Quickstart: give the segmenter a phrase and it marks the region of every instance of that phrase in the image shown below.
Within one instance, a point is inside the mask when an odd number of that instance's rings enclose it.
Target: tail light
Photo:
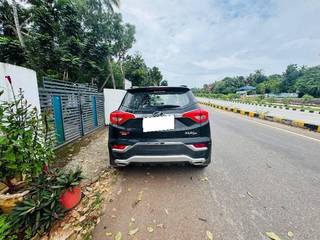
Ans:
[[[192,145],[196,148],[204,148],[208,146],[208,144],[206,143],[196,143]]]
[[[183,114],[183,117],[191,119],[196,122],[199,123],[203,123],[207,121],[208,121],[208,111],[202,109],[198,109],[196,110],[190,111]]]
[[[110,122],[115,125],[121,125],[127,121],[131,119],[134,119],[135,117],[135,115],[131,113],[120,111],[117,110],[117,111],[112,112],[110,115]]]
[[[124,150],[129,146],[122,144],[114,144],[113,146],[112,144],[112,149],[115,150]]]

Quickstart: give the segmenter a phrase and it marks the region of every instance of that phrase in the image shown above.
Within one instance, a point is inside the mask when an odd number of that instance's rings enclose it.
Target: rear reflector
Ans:
[[[183,117],[191,119],[196,122],[199,123],[203,123],[207,121],[208,121],[208,111],[202,109],[198,109],[196,110],[190,111],[183,114]]]
[[[196,143],[192,145],[196,148],[204,148],[208,146],[208,144],[206,143]]]
[[[112,144],[112,149],[117,150],[123,150],[127,148],[129,146],[122,144],[114,144],[113,146]]]
[[[134,119],[135,117],[135,115],[131,113],[120,111],[117,110],[117,111],[112,112],[110,115],[110,122],[115,125],[121,125],[127,121],[131,119]]]

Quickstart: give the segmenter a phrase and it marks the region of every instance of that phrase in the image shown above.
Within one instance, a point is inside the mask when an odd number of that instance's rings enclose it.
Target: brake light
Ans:
[[[112,149],[117,150],[124,150],[127,146],[123,144],[114,144],[113,146],[112,144]]]
[[[207,147],[208,144],[206,143],[196,143],[192,145],[196,148],[203,148]]]
[[[198,109],[196,110],[190,111],[183,114],[183,117],[191,119],[196,122],[199,123],[203,123],[207,121],[208,121],[208,111],[202,109]]]
[[[134,119],[135,117],[135,115],[130,113],[117,110],[117,111],[112,112],[110,115],[110,122],[115,125],[121,125],[127,121],[131,119]]]

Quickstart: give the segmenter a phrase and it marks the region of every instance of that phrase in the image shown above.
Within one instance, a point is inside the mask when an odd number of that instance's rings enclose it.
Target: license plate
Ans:
[[[172,115],[164,115],[166,116],[155,117],[151,117],[143,118],[143,132],[149,132],[160,131],[173,130],[174,128],[174,116]]]

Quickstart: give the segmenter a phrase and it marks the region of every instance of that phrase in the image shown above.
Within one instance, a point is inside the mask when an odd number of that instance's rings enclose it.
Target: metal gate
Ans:
[[[49,112],[52,116],[52,120],[54,125],[56,144],[61,145],[76,139],[104,125],[104,98],[103,93],[98,93],[97,87],[89,85],[56,80],[52,80],[45,78],[43,81],[43,87],[39,89],[40,103],[42,112]]]

